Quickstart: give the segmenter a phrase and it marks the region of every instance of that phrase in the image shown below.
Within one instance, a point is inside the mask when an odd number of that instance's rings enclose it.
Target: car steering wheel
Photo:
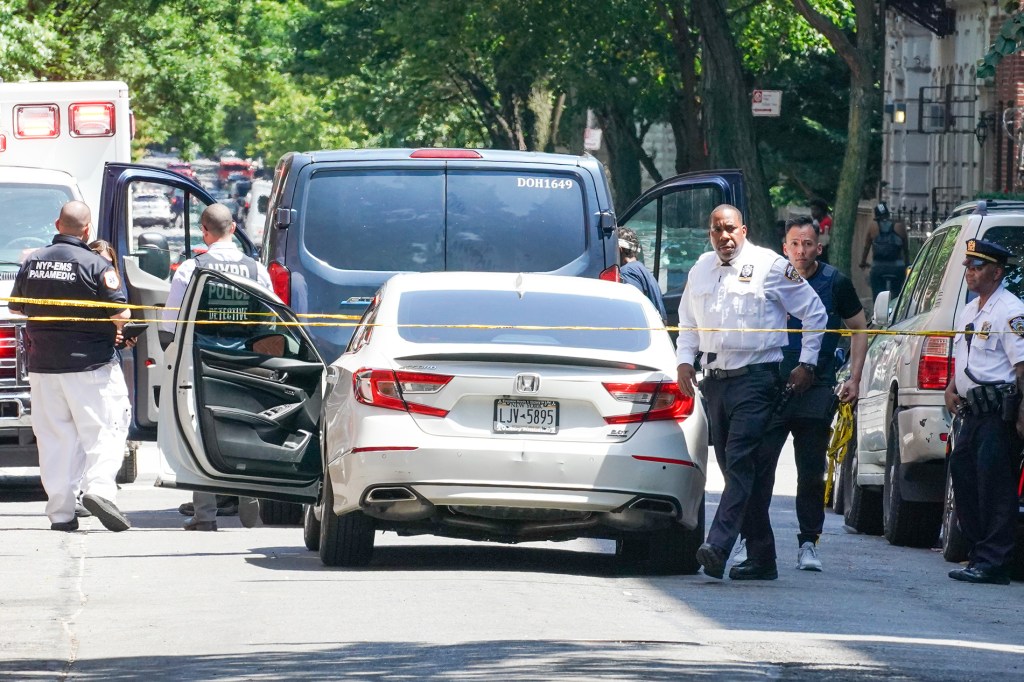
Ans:
[[[36,237],[27,236],[15,239],[8,243],[9,248],[28,248],[47,246],[50,242],[44,239]]]

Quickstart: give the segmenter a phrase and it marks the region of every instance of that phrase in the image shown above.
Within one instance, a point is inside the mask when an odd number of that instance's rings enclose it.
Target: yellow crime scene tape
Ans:
[[[833,485],[835,478],[835,473],[842,465],[848,453],[849,445],[853,435],[854,424],[853,405],[849,403],[840,403],[831,431],[829,445],[826,453],[828,466],[826,476],[826,484],[824,498],[826,507],[830,504],[834,494]]]

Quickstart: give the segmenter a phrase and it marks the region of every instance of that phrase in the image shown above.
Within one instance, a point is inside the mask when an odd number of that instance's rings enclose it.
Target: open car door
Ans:
[[[215,201],[210,193],[192,179],[163,168],[126,163],[107,163],[104,170],[102,195],[95,237],[109,242],[117,255],[128,302],[140,306],[163,306],[168,294],[171,280],[178,265],[204,250],[199,219],[203,210]],[[124,372],[133,404],[133,420],[130,438],[136,440],[155,440],[160,398],[160,379],[165,363],[157,332],[160,310],[134,309],[131,317],[150,323],[132,351],[123,351]],[[243,230],[235,230],[235,245],[249,256],[256,257],[257,249]]]
[[[678,305],[689,271],[701,254],[710,250],[709,231],[709,217],[712,210],[720,204],[729,204],[738,207],[746,220],[748,214],[743,174],[737,170],[724,170],[682,174],[665,180],[652,187],[631,203],[619,217],[619,225],[635,230],[643,249],[642,259],[661,287],[670,327],[678,325]]]
[[[161,461],[156,485],[306,503],[315,503],[322,471],[321,420],[325,365],[291,311],[271,293],[250,280],[201,268],[196,271],[186,291],[172,344],[167,349],[158,443]]]

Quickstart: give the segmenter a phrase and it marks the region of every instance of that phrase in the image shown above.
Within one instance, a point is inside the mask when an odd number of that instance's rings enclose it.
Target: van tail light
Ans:
[[[0,328],[0,379],[12,379],[16,378],[16,366],[17,344],[16,330],[14,326],[4,326]]]
[[[425,148],[416,150],[410,154],[410,158],[429,159],[481,159],[482,155],[475,150],[465,149],[433,148]]]
[[[599,279],[614,282],[621,282],[620,274],[618,265],[612,265],[602,271],[599,276]]]
[[[948,336],[930,336],[925,339],[922,349],[918,367],[918,389],[945,390],[954,371],[954,364],[952,356],[952,339]]]
[[[115,108],[112,102],[100,102],[98,103],[75,103],[70,105],[68,109],[69,119],[69,131],[72,137],[109,137],[115,134]]]
[[[384,408],[431,416],[445,417],[449,411],[407,400],[408,396],[435,394],[451,381],[452,376],[415,372],[369,369],[359,369],[353,377],[353,391],[357,401],[364,404]]]
[[[647,410],[605,417],[605,421],[610,424],[619,424],[634,423],[646,421],[671,420],[681,421],[692,414],[694,405],[694,398],[683,395],[676,382],[642,382],[633,384],[611,383],[603,383],[605,389],[618,401],[640,406],[646,406]]]
[[[57,105],[50,104],[46,105],[19,105],[14,107],[15,137],[20,139],[29,138],[55,138],[59,136],[59,111]]]
[[[276,261],[272,261],[268,267],[268,272],[270,276],[274,293],[283,301],[285,305],[290,305],[290,293],[291,275],[289,269],[282,264]]]

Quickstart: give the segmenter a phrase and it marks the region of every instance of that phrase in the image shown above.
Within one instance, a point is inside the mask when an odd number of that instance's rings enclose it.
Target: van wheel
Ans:
[[[305,546],[308,550],[313,551],[319,550],[321,529],[321,522],[316,518],[315,514],[314,505],[303,505],[304,509],[303,537]]]
[[[894,412],[890,426],[886,455],[886,466],[883,490],[883,522],[885,538],[893,545],[929,548],[933,546],[937,538],[942,519],[941,505],[924,502],[912,502],[904,500],[901,493],[901,460],[899,450],[899,432],[897,418],[898,412]]]
[[[957,520],[956,505],[949,469],[947,464],[943,511],[939,538],[941,543],[943,556],[947,561],[958,563],[967,559],[968,549]]]
[[[340,517],[334,514],[332,507],[334,496],[329,474],[324,480],[324,506],[320,526],[320,534],[319,551],[322,563],[327,566],[356,567],[365,566],[372,560],[375,528],[373,519],[358,511],[352,512]]]
[[[869,535],[880,535],[882,531],[882,506],[881,495],[877,489],[861,487],[857,482],[858,464],[856,450],[852,449],[847,455],[846,461],[849,462],[849,475],[844,478],[844,498],[845,502],[844,517],[844,523],[855,531]]]
[[[133,483],[137,477],[137,467],[138,443],[133,441],[129,441],[126,446],[126,453],[115,479],[116,483]]]
[[[297,503],[262,499],[260,502],[260,518],[264,525],[299,525],[303,520],[303,504]]]

